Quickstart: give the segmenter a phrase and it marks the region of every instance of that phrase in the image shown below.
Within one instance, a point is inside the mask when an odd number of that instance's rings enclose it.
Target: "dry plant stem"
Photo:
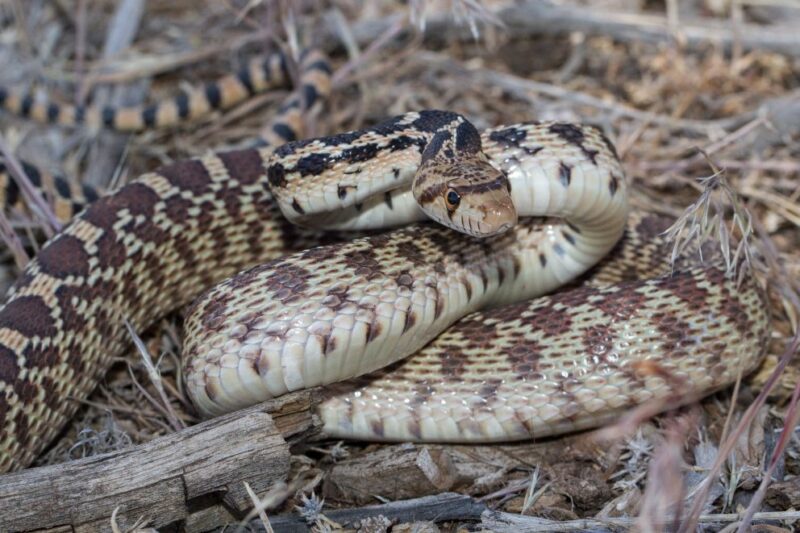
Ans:
[[[271,487],[261,499],[247,486],[249,495],[252,501],[253,507],[239,524],[240,528],[246,527],[246,524],[258,516],[267,532],[273,531],[266,514],[266,510],[274,508],[286,501],[287,498],[297,491],[299,487],[298,479],[294,479],[290,485],[280,482]]]
[[[338,89],[344,87],[348,82],[348,76],[353,72],[358,70],[361,65],[374,58],[379,51],[384,48],[396,37],[403,31],[405,24],[405,20],[398,20],[388,28],[387,32],[369,44],[365,51],[360,53],[335,72],[331,80],[333,88]],[[343,31],[351,33],[349,29]],[[340,17],[332,17],[335,19]]]
[[[26,53],[29,57],[35,55],[34,49],[32,45],[32,41],[28,29],[26,11],[24,8],[24,2],[21,0],[12,0],[11,5],[16,23],[15,28],[19,34],[20,39],[19,40]]]
[[[75,24],[76,28],[75,71],[76,79],[79,80],[79,87],[83,88],[86,85],[85,70],[86,51],[87,5],[88,0],[79,0],[78,5]],[[85,90],[78,89],[74,96],[75,100],[74,104],[78,106],[81,102],[81,95],[85,94]]]
[[[721,150],[734,144],[753,131],[767,123],[766,117],[757,117],[742,126],[706,147],[691,156],[680,161],[673,162],[662,174],[655,177],[656,180],[662,179],[672,173],[687,169],[693,165],[707,160],[708,156],[712,155]]]
[[[273,34],[267,31],[259,31],[250,33],[223,43],[209,45],[186,52],[167,53],[140,57],[134,62],[127,60],[99,60],[92,64],[92,68],[96,70],[108,69],[112,72],[105,72],[99,71],[86,77],[87,92],[99,84],[116,84],[129,83],[140,79],[153,77],[161,74],[168,73],[180,68],[200,63],[213,57],[233,51],[255,42],[262,42]],[[65,73],[62,79],[69,80],[69,75]]]
[[[743,161],[731,159],[719,159],[719,166],[726,169],[770,171],[789,174],[794,173],[800,173],[800,162],[792,160],[753,160]],[[650,171],[672,171],[678,163],[672,160],[641,160],[641,161],[629,163],[641,173],[647,173]],[[618,147],[621,157],[625,152]],[[688,164],[683,168],[688,168],[692,164]]]
[[[56,231],[61,230],[61,225],[56,218],[49,205],[41,195],[37,188],[33,186],[18,160],[13,154],[2,136],[0,136],[0,154],[3,158],[6,166],[13,178],[18,184],[26,203],[42,222],[42,229],[48,239],[52,237]]]
[[[4,211],[0,210],[0,236],[2,241],[10,250],[14,258],[15,263],[18,269],[22,270],[31,259],[25,251],[21,241],[11,225]]]
[[[121,508],[118,518],[120,524],[129,527],[142,516],[147,516],[153,528],[185,519],[202,496],[211,499],[202,501],[203,506],[220,504],[220,499],[232,508],[242,511],[252,506],[243,482],[247,481],[255,492],[262,492],[288,476],[290,455],[286,438],[301,440],[317,426],[310,412],[315,390],[290,395],[221,417],[122,451],[4,475],[0,484],[0,530],[23,530],[69,526],[79,529],[93,530],[106,524],[114,509]]]
[[[765,203],[771,210],[779,213],[787,220],[796,226],[800,227],[800,205],[793,201],[764,190],[757,189],[750,187],[742,188],[741,195],[750,197]]]
[[[743,377],[743,370],[741,367],[730,398],[729,406],[721,434],[720,440],[724,442],[727,438],[728,434],[735,410],[736,405],[739,397]]]
[[[134,374],[132,369],[129,366],[128,370],[131,380],[134,386],[147,401],[156,408],[157,412],[169,422],[163,422],[157,419],[155,420],[156,424],[160,425],[166,433],[171,433],[180,429],[181,428],[175,426],[175,422],[171,418],[170,413],[154,398],[149,393],[139,382]]]
[[[251,513],[255,512],[258,516],[263,526],[268,533],[273,533],[273,530],[270,524],[264,508],[261,507],[262,503],[258,497],[246,481],[244,483],[247,493],[251,500],[255,509]]]
[[[141,357],[149,378],[151,382],[156,389],[161,400],[161,404],[157,404],[158,409],[163,409],[174,431],[179,431],[185,427],[184,423],[175,412],[163,386],[160,373],[153,361],[146,346],[130,324],[126,320],[126,326],[131,337]],[[153,399],[146,395],[152,402]]]
[[[701,484],[686,520],[679,531],[687,533],[694,530],[701,513],[702,506],[706,499],[711,486],[741,435],[749,427],[758,411],[766,402],[768,396],[777,383],[786,367],[796,354],[800,345],[800,332],[793,337],[793,338],[780,358],[775,368],[763,386],[759,394],[746,411],[732,433],[725,441],[721,443],[717,458],[706,478]]]

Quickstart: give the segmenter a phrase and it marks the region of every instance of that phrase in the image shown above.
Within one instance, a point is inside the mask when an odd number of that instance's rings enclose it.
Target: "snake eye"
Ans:
[[[456,209],[460,203],[461,197],[456,191],[451,189],[448,192],[445,199],[446,199],[447,207],[452,210]]]

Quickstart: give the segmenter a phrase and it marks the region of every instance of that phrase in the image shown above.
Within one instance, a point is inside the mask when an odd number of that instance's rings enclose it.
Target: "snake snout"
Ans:
[[[504,202],[500,205],[496,206],[490,206],[484,209],[484,216],[481,225],[481,234],[484,236],[491,236],[500,234],[506,232],[517,224],[518,218],[517,212],[510,200],[508,203]]]

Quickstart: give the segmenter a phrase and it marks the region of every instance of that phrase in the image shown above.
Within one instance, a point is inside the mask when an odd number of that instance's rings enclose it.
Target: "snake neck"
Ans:
[[[284,215],[293,223],[309,226],[330,228],[333,223],[337,229],[346,226],[354,229],[352,218],[361,218],[365,209],[394,210],[399,191],[409,190],[420,170],[425,177],[436,177],[436,173],[426,172],[425,165],[430,163],[430,170],[439,169],[443,158],[463,159],[468,164],[480,163],[495,179],[499,173],[480,154],[481,138],[475,127],[461,115],[447,111],[426,110],[399,115],[370,128],[315,139],[290,143],[276,150],[267,169],[271,189]],[[424,179],[415,186],[418,197],[431,183]],[[392,215],[382,215],[388,220],[396,220]],[[447,180],[458,174],[454,174],[444,176]],[[432,206],[422,205],[423,210]]]

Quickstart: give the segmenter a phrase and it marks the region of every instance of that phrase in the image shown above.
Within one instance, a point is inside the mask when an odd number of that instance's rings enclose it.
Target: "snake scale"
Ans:
[[[185,326],[186,383],[198,410],[211,415],[304,387],[330,383],[319,411],[328,435],[363,439],[485,442],[537,437],[598,425],[640,402],[659,397],[676,405],[725,386],[759,362],[768,330],[766,307],[757,284],[748,277],[740,288],[718,267],[685,265],[670,273],[666,244],[657,235],[665,221],[638,213],[628,218],[627,183],[611,143],[595,128],[555,121],[497,127],[479,134],[462,116],[437,110],[405,114],[368,129],[283,145],[208,155],[162,167],[93,202],[45,246],[19,277],[0,312],[0,472],[25,467],[48,444],[78,407],[66,397],[84,398],[129,343],[125,322],[142,331],[163,315],[193,301]],[[383,228],[424,219],[424,215],[482,239],[425,223],[331,245],[332,236],[300,225],[340,229]],[[585,273],[611,251],[587,281],[550,296],[541,296]],[[312,99],[307,94],[288,109],[302,111]],[[465,164],[452,163],[466,153]]]

